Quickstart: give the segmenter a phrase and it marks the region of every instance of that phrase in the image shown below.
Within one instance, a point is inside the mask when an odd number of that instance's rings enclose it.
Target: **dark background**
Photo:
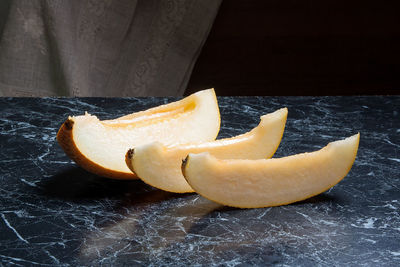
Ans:
[[[400,5],[398,1],[290,0],[224,0],[221,6],[213,27],[195,66],[185,95],[205,88],[214,87],[218,95],[347,95],[370,94],[400,94]]]

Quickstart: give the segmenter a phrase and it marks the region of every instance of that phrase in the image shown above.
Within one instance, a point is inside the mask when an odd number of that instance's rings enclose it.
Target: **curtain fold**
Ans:
[[[19,0],[10,2],[0,24],[0,89],[0,96],[178,96],[184,93],[194,64],[208,35],[222,0],[46,0]]]

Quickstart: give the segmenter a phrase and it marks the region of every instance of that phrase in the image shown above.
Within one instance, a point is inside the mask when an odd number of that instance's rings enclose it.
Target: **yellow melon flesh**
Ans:
[[[345,177],[350,170],[357,153],[359,141],[359,133],[344,140],[333,142],[316,152],[299,154],[283,158],[254,160],[220,160],[207,153],[195,154],[189,154],[182,166],[184,176],[192,188],[198,193],[206,198],[228,206],[243,208],[254,208],[283,205],[303,200],[321,193],[332,187]]]
[[[83,168],[98,175],[118,179],[130,179],[137,178],[125,164],[125,154],[129,148],[155,141],[160,142],[167,145],[209,141],[214,140],[218,134],[220,125],[220,116],[216,97],[213,89],[208,89],[196,93],[178,101],[121,117],[113,120],[100,121],[96,116],[86,114],[82,116],[69,117],[61,127],[57,135],[57,140],[67,155]]]
[[[223,159],[254,159],[269,158],[273,155],[280,143],[284,131],[287,115],[287,109],[283,108],[273,113],[262,116],[259,125],[250,131],[244,134],[235,137],[197,144],[165,146],[158,142],[151,143],[141,146],[136,147],[127,153],[126,162],[129,168],[141,179],[146,183],[154,187],[167,191],[178,193],[193,192],[193,190],[186,181],[183,176],[181,170],[181,164],[183,159],[190,153],[199,153],[207,151],[216,157]]]

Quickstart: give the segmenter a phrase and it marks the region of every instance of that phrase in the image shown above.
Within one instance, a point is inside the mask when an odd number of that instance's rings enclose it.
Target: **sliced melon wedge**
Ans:
[[[182,171],[189,184],[197,193],[210,200],[229,206],[243,208],[254,208],[284,205],[303,200],[321,193],[332,187],[345,177],[352,167],[357,153],[359,142],[359,133],[344,140],[333,142],[316,152],[299,154],[283,158],[254,160],[227,160],[217,159],[208,153],[190,154],[182,164]]]
[[[186,181],[183,176],[181,170],[181,164],[183,159],[190,153],[199,153],[207,151],[218,158],[225,159],[259,159],[272,157],[280,143],[284,131],[287,115],[287,109],[283,108],[272,113],[262,116],[259,125],[250,131],[244,134],[235,137],[197,144],[165,146],[158,142],[151,143],[136,147],[128,151],[126,158],[126,164],[136,175],[146,183],[154,187],[167,191],[178,193],[193,192],[193,190]]]
[[[217,100],[213,89],[208,89],[193,94],[179,101],[171,103],[128,115],[112,120],[101,121],[95,116],[88,114],[70,117],[63,123],[57,135],[57,140],[67,155],[83,168],[91,172],[101,176],[118,179],[132,179],[138,177],[125,165],[125,155],[128,148],[155,141],[168,145],[208,141],[215,140],[220,128],[220,115]]]

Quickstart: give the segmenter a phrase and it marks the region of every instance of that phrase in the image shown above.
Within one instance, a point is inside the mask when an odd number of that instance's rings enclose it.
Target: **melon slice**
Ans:
[[[129,168],[141,179],[146,183],[154,187],[167,191],[178,193],[193,192],[193,190],[186,181],[183,176],[181,170],[181,164],[183,159],[190,153],[199,153],[207,151],[216,157],[224,159],[253,159],[270,158],[275,152],[280,143],[284,131],[287,115],[287,109],[283,108],[273,113],[262,116],[259,125],[247,133],[235,137],[197,144],[193,144],[166,146],[158,142],[151,143],[136,147],[128,151],[126,158],[126,162]]]
[[[359,142],[359,133],[344,140],[333,142],[316,152],[299,154],[283,158],[254,160],[227,160],[217,159],[208,153],[190,154],[182,164],[182,169],[184,176],[190,185],[197,193],[210,200],[229,206],[243,208],[254,208],[284,205],[303,200],[321,193],[332,187],[345,177],[350,170],[357,154]]]
[[[125,154],[129,148],[154,141],[158,141],[166,145],[210,141],[215,139],[220,129],[220,115],[217,100],[213,89],[207,89],[196,93],[178,101],[121,117],[113,120],[107,120],[101,121],[95,116],[88,114],[70,117],[63,123],[57,135],[57,140],[67,155],[83,168],[91,172],[101,176],[118,179],[132,179],[138,177],[125,165]]]

